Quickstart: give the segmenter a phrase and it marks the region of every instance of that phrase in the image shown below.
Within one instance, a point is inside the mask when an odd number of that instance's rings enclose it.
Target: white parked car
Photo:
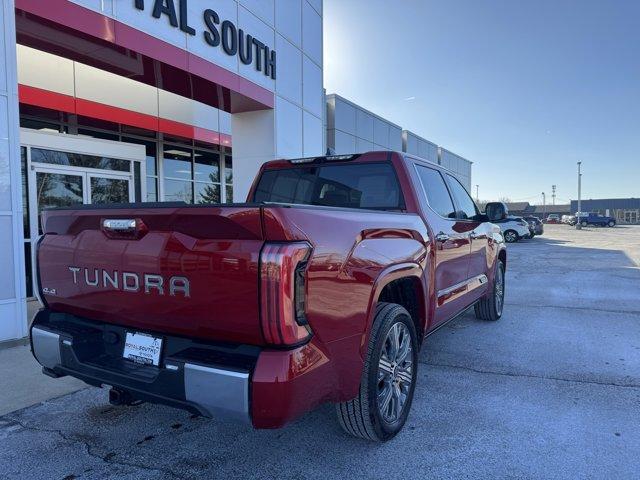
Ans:
[[[486,205],[486,214],[489,218],[491,222],[500,227],[503,237],[507,243],[513,243],[518,241],[523,238],[531,238],[531,232],[528,223],[522,217],[509,216],[507,206],[502,202],[491,202]]]
[[[522,218],[509,216],[506,218],[497,222],[492,222],[500,227],[503,237],[507,243],[513,243],[518,241],[523,238],[530,238],[530,231],[528,223]]]

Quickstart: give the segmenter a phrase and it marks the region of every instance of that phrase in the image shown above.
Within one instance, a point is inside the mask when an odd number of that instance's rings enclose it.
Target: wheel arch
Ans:
[[[410,314],[416,328],[419,344],[422,340],[427,326],[427,287],[423,269],[417,264],[411,262],[389,266],[379,274],[374,283],[368,309],[366,326],[361,343],[361,354],[363,358],[368,344],[375,315],[377,303],[381,301],[398,304],[404,307]]]

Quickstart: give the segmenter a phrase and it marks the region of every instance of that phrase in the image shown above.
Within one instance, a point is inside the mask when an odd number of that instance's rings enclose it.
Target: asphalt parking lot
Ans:
[[[592,228],[578,232],[568,226],[546,226],[546,235],[509,246],[506,305],[503,318],[497,323],[480,322],[470,312],[429,337],[423,349],[415,400],[405,431],[388,444],[373,444],[349,438],[339,428],[331,406],[325,406],[284,429],[273,431],[254,431],[248,427],[192,417],[187,413],[160,406],[110,407],[105,390],[87,389],[0,417],[0,477],[25,479],[128,478],[421,478],[638,478],[640,463],[640,227]]]

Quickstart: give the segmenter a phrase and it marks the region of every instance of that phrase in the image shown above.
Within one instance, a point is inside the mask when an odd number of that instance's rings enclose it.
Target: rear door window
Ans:
[[[353,163],[355,164],[298,166],[293,168],[266,170],[262,175],[258,183],[254,197],[254,202],[272,202],[317,205],[353,208],[394,210],[404,209],[404,203],[400,187],[393,166],[387,163]]]
[[[430,207],[441,216],[447,218],[455,219],[456,215],[453,202],[441,173],[437,170],[420,165],[416,165],[418,174],[422,183],[423,189]]]

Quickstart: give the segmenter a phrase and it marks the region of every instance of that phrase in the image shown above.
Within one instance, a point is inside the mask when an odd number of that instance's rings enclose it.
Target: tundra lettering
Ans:
[[[264,163],[249,193],[247,203],[216,205],[158,204],[114,206],[89,205],[43,210],[43,235],[36,253],[43,306],[31,324],[32,352],[50,377],[73,376],[93,386],[111,385],[113,402],[141,400],[171,405],[205,416],[230,418],[260,428],[279,428],[324,403],[334,403],[339,424],[351,435],[374,441],[386,441],[402,430],[411,408],[419,368],[418,353],[428,335],[472,306],[478,319],[496,322],[503,312],[507,253],[498,224],[507,216],[500,204],[481,213],[463,186],[444,167],[398,152],[370,152],[362,154],[279,160]],[[264,45],[246,35],[239,46],[230,23],[209,35],[210,43],[223,43],[249,61],[249,41],[261,52]],[[216,13],[207,14],[213,26],[220,24]]]
[[[117,270],[111,271],[96,268],[92,269],[69,266],[68,269],[73,275],[73,283],[78,285],[78,273],[84,271],[83,279],[85,284],[88,286],[132,292],[140,292],[140,276],[132,272],[125,272],[119,273]],[[160,295],[164,295],[165,278],[157,274],[149,274],[143,273],[144,293],[149,294],[153,291]],[[186,298],[190,298],[190,284],[188,279],[183,276],[171,276],[168,281],[169,287],[169,295],[174,296],[180,292]]]

